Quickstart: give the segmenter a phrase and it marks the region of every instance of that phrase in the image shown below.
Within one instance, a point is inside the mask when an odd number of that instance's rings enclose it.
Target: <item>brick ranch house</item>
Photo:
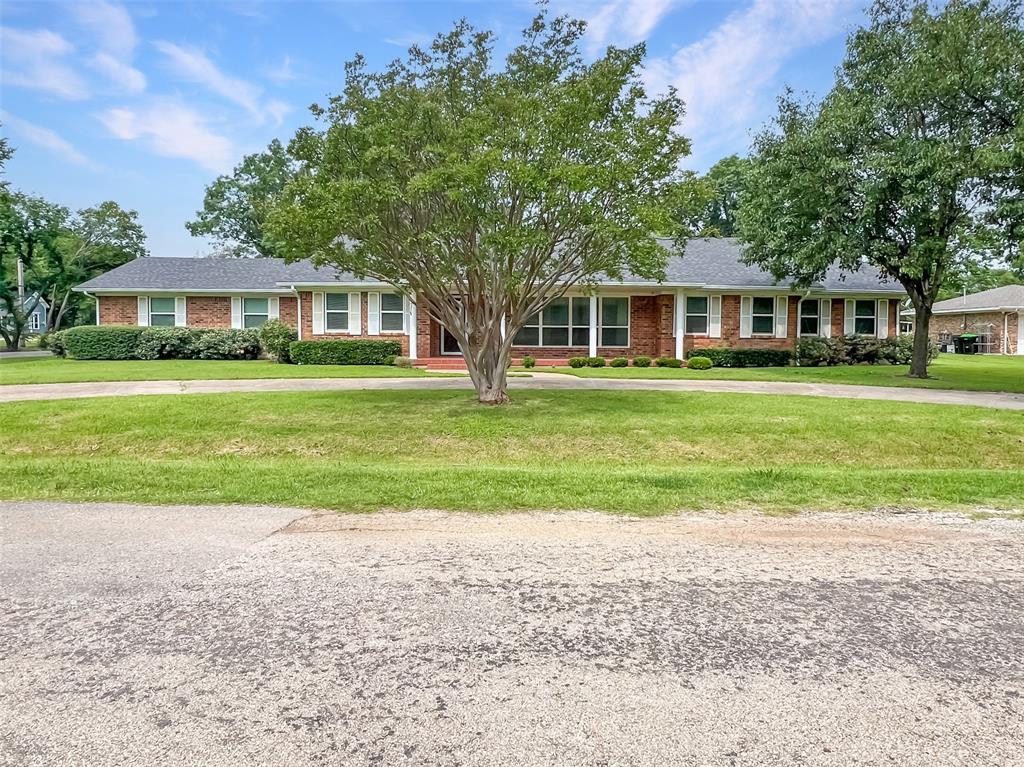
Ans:
[[[942,346],[950,344],[952,338],[966,332],[979,335],[979,352],[1024,355],[1024,285],[1009,285],[938,302],[934,305],[929,330],[931,339]]]
[[[855,332],[882,338],[898,334],[897,310],[905,291],[866,266],[853,273],[832,272],[808,290],[798,290],[741,261],[741,245],[733,238],[689,240],[683,255],[671,254],[662,283],[633,277],[601,283],[593,294],[575,293],[552,303],[517,334],[512,352],[516,359],[528,354],[543,362],[578,356],[683,356],[692,349],[722,347],[789,349],[800,336],[836,336]],[[97,325],[124,324],[235,328],[256,327],[273,317],[296,327],[302,340],[335,338],[392,339],[400,342],[404,355],[425,362],[460,355],[453,338],[414,303],[386,284],[304,262],[287,263],[277,259],[147,258],[132,261],[76,287],[98,301]]]

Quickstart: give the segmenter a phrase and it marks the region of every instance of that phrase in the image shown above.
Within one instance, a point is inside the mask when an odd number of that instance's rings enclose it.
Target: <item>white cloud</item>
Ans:
[[[262,122],[268,116],[279,121],[283,114],[282,107],[287,107],[280,102],[262,103],[262,88],[245,80],[227,74],[220,70],[215,63],[199,50],[193,47],[184,47],[165,41],[156,41],[155,46],[167,59],[173,72],[181,79],[201,85],[221,97],[242,107],[254,118]]]
[[[297,77],[292,68],[292,63],[290,57],[286,55],[283,60],[280,66],[269,69],[266,73],[267,77],[272,81],[278,84],[283,84],[292,81]]]
[[[101,52],[95,55],[89,62],[90,66],[104,75],[119,88],[125,92],[134,94],[143,92],[146,87],[146,79],[141,71],[105,52]]]
[[[235,157],[234,146],[229,139],[216,133],[209,128],[203,116],[190,108],[172,100],[157,100],[142,108],[120,108],[107,110],[97,116],[115,138],[128,141],[143,141],[156,153],[163,156],[190,160],[213,172],[224,172],[230,169]]]
[[[73,14],[82,25],[90,29],[97,36],[101,49],[121,60],[130,60],[138,41],[132,18],[124,6],[102,0],[91,2],[77,2],[70,6]]]
[[[663,92],[669,84],[674,86],[686,103],[687,113],[682,126],[684,134],[693,139],[698,153],[715,144],[733,142],[751,127],[752,119],[768,106],[777,89],[775,80],[781,67],[799,49],[821,42],[840,31],[846,13],[855,7],[856,0],[755,0],[747,9],[731,14],[723,23],[704,38],[681,49],[669,57],[652,59],[647,66],[644,78],[650,92]]]
[[[25,31],[7,27],[0,27],[0,50],[2,54],[2,80],[7,85],[36,89],[69,100],[79,100],[87,98],[89,94],[85,81],[63,59],[74,51],[74,47],[60,35],[48,30]]]
[[[0,116],[5,126],[12,130],[14,134],[33,144],[43,148],[76,165],[87,167],[95,167],[92,162],[69,142],[50,129],[16,117],[8,112],[2,112]]]
[[[609,44],[630,45],[645,40],[667,13],[677,4],[677,0],[610,0],[588,11],[584,11],[587,24],[587,43],[589,52],[594,56]]]

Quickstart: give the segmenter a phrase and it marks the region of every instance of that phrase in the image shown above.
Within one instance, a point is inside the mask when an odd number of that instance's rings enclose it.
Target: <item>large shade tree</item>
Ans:
[[[943,7],[909,0],[878,0],[869,11],[869,23],[851,36],[835,85],[821,103],[802,103],[788,94],[781,99],[776,125],[756,138],[752,169],[747,176],[738,217],[740,234],[749,244],[749,260],[806,285],[821,277],[831,263],[852,271],[865,261],[905,287],[916,313],[912,376],[927,376],[929,326],[933,305],[949,273],[970,260],[1005,259],[1018,252],[1024,229],[1020,218],[1024,170],[1024,30],[1018,1],[953,0]]]
[[[481,403],[507,402],[506,375],[513,337],[526,320],[571,288],[590,285],[602,274],[617,277],[626,271],[654,278],[663,273],[666,256],[653,234],[674,234],[676,226],[664,201],[689,142],[675,132],[684,108],[674,93],[649,99],[638,78],[645,47],[610,48],[597,60],[586,64],[578,51],[585,24],[564,17],[552,18],[541,12],[500,67],[494,56],[492,35],[461,22],[426,49],[411,48],[407,57],[374,74],[359,57],[347,65],[344,91],[313,110],[323,127],[301,130],[289,147],[300,168],[268,222],[274,249],[291,258],[307,257],[381,280],[417,299],[417,307],[445,326],[459,342]]]
[[[675,216],[695,235],[703,237],[733,237],[736,233],[736,214],[750,161],[733,154],[715,163],[703,176],[689,171],[678,185],[674,197]]]

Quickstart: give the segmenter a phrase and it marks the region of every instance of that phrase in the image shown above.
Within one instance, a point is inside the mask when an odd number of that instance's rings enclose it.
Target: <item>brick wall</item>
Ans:
[[[136,296],[98,296],[99,310],[99,325],[106,325],[138,325],[138,300]]]
[[[1009,353],[1013,354],[1017,353],[1017,337],[1018,317],[1016,313],[989,312],[983,313],[933,315],[929,324],[929,335],[932,340],[938,342],[940,334],[946,332],[954,336],[964,333],[982,333],[991,332],[993,342],[992,353],[1005,353],[1004,340],[1008,341]],[[1006,325],[1004,338],[1004,317]]]
[[[294,297],[281,297],[279,300],[279,319],[292,327],[298,327],[297,310],[297,299]]]
[[[186,324],[190,327],[221,328],[231,328],[231,299],[227,296],[186,296]]]
[[[368,305],[367,292],[361,292],[361,328],[364,332],[359,335],[353,335],[346,333],[333,332],[315,335],[313,333],[312,320],[313,316],[312,297],[312,292],[300,292],[302,323],[302,340],[338,339],[387,340],[399,341],[402,349],[401,355],[407,356],[409,352],[409,336],[405,333],[387,333],[371,336],[366,334]]]
[[[787,338],[760,336],[748,338],[740,338],[740,317],[741,295],[722,295],[722,319],[721,338],[687,334],[684,340],[684,354],[692,349],[721,348],[752,348],[790,350],[793,346],[797,331],[799,296],[788,296]]]

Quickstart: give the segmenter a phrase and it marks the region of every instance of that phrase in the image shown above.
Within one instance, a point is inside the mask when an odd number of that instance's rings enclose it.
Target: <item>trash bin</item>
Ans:
[[[959,354],[976,354],[976,346],[977,334],[962,334],[954,338],[954,344],[955,352]]]

